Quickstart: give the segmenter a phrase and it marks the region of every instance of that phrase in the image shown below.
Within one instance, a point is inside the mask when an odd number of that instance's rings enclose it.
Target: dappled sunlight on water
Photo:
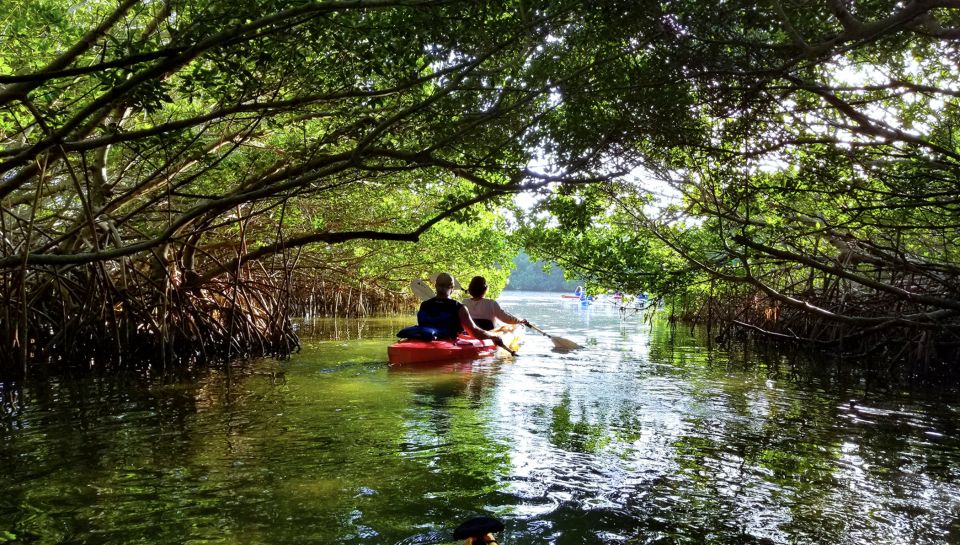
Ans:
[[[548,339],[528,331],[520,355],[430,366],[387,366],[386,347],[409,318],[316,321],[301,327],[319,336],[304,340],[304,351],[289,361],[261,360],[250,365],[143,381],[127,377],[66,379],[3,389],[0,445],[0,540],[28,543],[292,543],[403,544],[450,543],[449,530],[471,515],[492,515],[505,520],[504,545],[618,543],[960,543],[960,441],[957,405],[864,393],[857,380],[787,366],[780,356],[706,349],[702,335],[620,314],[611,306],[565,302],[555,294],[505,294],[504,307],[555,334],[586,345],[582,350],[562,354]]]

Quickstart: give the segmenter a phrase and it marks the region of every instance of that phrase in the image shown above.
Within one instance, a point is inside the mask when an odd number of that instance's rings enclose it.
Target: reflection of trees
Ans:
[[[956,423],[950,418],[927,419],[911,413],[871,409],[839,402],[838,397],[807,389],[824,384],[811,382],[803,370],[790,376],[805,384],[802,389],[782,380],[773,389],[766,378],[776,374],[775,366],[752,358],[730,378],[729,365],[696,364],[697,357],[676,346],[659,352],[675,358],[661,363],[659,374],[680,377],[687,390],[680,396],[688,406],[677,408],[685,420],[669,442],[669,456],[675,468],[635,490],[634,508],[649,513],[651,530],[667,535],[701,542],[750,543],[764,536],[814,543],[841,543],[862,540],[938,542],[952,522],[943,502],[955,488],[957,440],[945,440],[949,448],[932,448],[928,429],[955,431]]]
[[[560,402],[551,409],[550,442],[557,447],[575,452],[595,453],[611,442],[605,425],[589,423],[586,407],[582,402],[579,407],[580,411],[579,419],[573,420],[572,415],[570,393],[568,389],[561,397]]]
[[[908,540],[918,543],[956,542],[944,536],[956,523],[957,466],[960,443],[955,435],[956,419],[949,408],[924,407],[921,412],[899,402],[879,402],[873,403],[844,405],[839,412],[843,441],[838,480],[849,485],[829,490],[829,501],[833,504],[850,506],[850,510],[866,519],[860,523],[868,530],[886,529],[892,541],[902,542]]]
[[[54,382],[42,390],[26,388],[19,401],[8,395],[0,425],[0,531],[14,531],[21,540],[180,543],[191,539],[233,543],[319,541],[342,543],[395,543],[426,523],[438,528],[493,507],[547,509],[515,518],[510,543],[613,542],[604,532],[643,542],[762,543],[762,536],[798,543],[898,542],[913,536],[919,543],[945,540],[957,487],[957,420],[946,408],[928,407],[917,415],[908,408],[839,403],[836,396],[783,382],[768,383],[772,365],[755,361],[744,367],[695,351],[679,333],[672,349],[657,346],[648,365],[610,365],[603,374],[571,365],[549,377],[505,365],[480,363],[414,371],[359,364],[314,360],[284,368],[290,377],[283,385],[273,380],[274,367],[254,366],[255,375],[233,376],[218,372],[161,381],[148,388],[120,379]],[[490,416],[494,390],[499,402],[510,401],[504,429]],[[530,424],[539,426],[508,446],[497,438]]]
[[[690,420],[692,434],[677,440],[675,456],[681,471],[675,476],[688,488],[706,493],[691,495],[698,509],[713,518],[705,525],[725,528],[732,532],[746,533],[753,511],[767,511],[769,519],[780,520],[779,529],[796,536],[808,536],[812,530],[821,533],[822,538],[833,542],[842,535],[843,523],[825,514],[827,502],[823,492],[836,486],[835,473],[839,450],[832,426],[834,415],[830,402],[799,397],[791,398],[758,399],[752,391],[753,400],[742,389],[728,388],[723,391],[727,415],[698,417]]]
[[[839,443],[834,427],[836,402],[821,396],[797,394],[789,390],[769,390],[768,378],[779,375],[778,364],[765,364],[747,351],[733,357],[722,351],[704,351],[698,333],[662,327],[653,329],[650,355],[652,382],[670,385],[670,390],[655,397],[678,421],[671,421],[670,414],[654,416],[653,440],[639,446],[642,466],[659,468],[655,477],[645,479],[631,491],[630,508],[644,515],[645,531],[667,539],[709,543],[756,543],[785,531],[794,536],[819,535],[826,543],[843,536],[843,519],[823,513],[830,505],[823,492],[835,487],[836,462],[839,457]]]
[[[15,420],[4,419],[3,428],[18,427],[17,433],[4,432],[9,438],[0,445],[5,470],[0,473],[0,486],[5,492],[3,523],[23,541],[67,541],[95,532],[101,539],[123,541],[138,532],[157,543],[182,541],[185,536],[197,535],[197,528],[218,528],[216,492],[233,484],[216,481],[197,457],[202,458],[204,445],[216,445],[224,427],[197,427],[201,390],[224,378],[216,373],[205,376],[172,378],[172,382],[147,386],[138,378],[115,377],[78,379],[62,378],[24,389],[28,409],[16,415]]]
[[[812,436],[792,425],[762,399],[751,398],[754,388],[716,382],[721,389],[698,386],[694,377],[690,397],[679,410],[685,416],[677,429],[662,428],[656,432],[670,437],[659,454],[669,456],[670,464],[658,476],[639,485],[628,502],[632,508],[646,515],[646,531],[672,539],[706,543],[761,543],[772,522],[787,520],[792,516],[801,522],[794,535],[807,535],[813,521],[820,532],[829,528],[830,519],[818,520],[815,514],[823,505],[823,489],[833,486],[831,475],[835,451],[817,446],[832,443],[830,425],[822,425],[832,416],[816,407],[812,418],[822,420],[813,427],[819,431]],[[799,400],[795,406],[810,408]],[[800,444],[796,437],[807,437]],[[836,536],[835,528],[826,533]]]
[[[364,317],[360,319],[332,317],[316,317],[302,320],[299,324],[298,334],[307,339],[346,340],[373,339],[380,339],[393,336],[395,332],[410,324],[410,318],[406,316],[392,315],[385,316]]]
[[[731,355],[723,351],[704,352],[702,340],[679,327],[670,338],[669,328],[658,325],[651,332],[650,354],[626,365],[585,360],[554,374],[520,381],[503,395],[515,400],[527,417],[513,418],[514,426],[532,420],[538,424],[537,437],[517,446],[518,463],[511,484],[534,516],[523,535],[533,544],[532,534],[547,542],[613,542],[604,531],[643,543],[764,543],[767,538],[779,543],[908,543],[916,535],[918,543],[942,543],[955,512],[951,512],[958,488],[956,420],[946,416],[932,420],[914,414],[856,408],[856,418],[870,423],[857,423],[849,413],[847,384],[832,376],[815,376],[820,367],[793,367],[754,349]]]
[[[27,390],[29,410],[2,416],[0,454],[0,530],[10,530],[23,540],[70,541],[96,535],[106,541],[168,543],[210,539],[225,543],[286,542],[323,537],[331,542],[397,541],[427,518],[441,526],[482,509],[489,494],[494,493],[506,459],[503,446],[492,441],[482,411],[476,411],[493,379],[485,373],[390,375],[381,367],[356,366],[336,373],[302,373],[278,387],[270,369],[243,377],[214,371],[192,379],[140,387],[117,380],[63,381],[42,390]]]
[[[505,472],[506,447],[493,441],[485,418],[486,412],[478,409],[485,398],[484,393],[492,387],[493,378],[490,374],[467,364],[452,371],[445,368],[418,373],[416,385],[412,389],[416,399],[406,414],[407,441],[425,451],[428,462],[435,474],[431,480],[442,483],[440,490],[451,489],[466,498],[476,498],[497,489],[497,474]]]
[[[438,528],[477,512],[486,504],[481,498],[496,490],[498,467],[504,466],[504,448],[490,440],[482,412],[471,408],[470,392],[484,390],[492,380],[487,374],[472,372],[469,366],[456,369],[440,369],[378,368],[374,374],[358,377],[352,372],[327,373],[311,381],[301,377],[291,396],[285,420],[290,426],[281,443],[260,446],[269,470],[284,473],[274,500],[279,512],[295,516],[296,524],[283,526],[289,530],[305,526],[320,528],[329,542],[396,542],[407,535],[411,527],[421,526],[425,519],[435,521]]]

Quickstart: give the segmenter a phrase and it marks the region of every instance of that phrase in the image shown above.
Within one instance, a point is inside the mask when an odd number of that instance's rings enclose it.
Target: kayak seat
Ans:
[[[397,337],[405,339],[410,339],[426,341],[432,341],[437,340],[439,332],[438,328],[417,325],[407,327],[401,330],[397,333]]]

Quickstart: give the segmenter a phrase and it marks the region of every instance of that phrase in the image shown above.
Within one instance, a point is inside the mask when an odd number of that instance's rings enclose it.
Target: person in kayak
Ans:
[[[507,349],[500,337],[489,333],[476,325],[467,308],[462,303],[450,298],[455,282],[452,276],[447,273],[440,273],[435,282],[436,296],[423,302],[420,307],[417,316],[419,325],[438,329],[438,338],[455,338],[464,330],[478,339],[490,339],[496,345]]]
[[[481,276],[474,276],[467,289],[472,298],[463,301],[475,323],[485,330],[491,330],[496,327],[495,320],[499,320],[507,324],[520,324],[528,326],[529,322],[525,319],[519,318],[503,310],[496,300],[484,298],[488,288],[485,278]]]

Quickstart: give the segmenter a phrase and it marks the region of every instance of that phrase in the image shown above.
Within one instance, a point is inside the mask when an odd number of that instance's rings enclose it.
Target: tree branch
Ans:
[[[37,74],[41,75],[55,73],[70,65],[78,57],[90,48],[99,37],[103,35],[140,0],[123,0],[117,8],[106,17],[102,23],[85,34],[76,44],[49,63]],[[25,98],[29,92],[41,84],[43,80],[14,83],[0,90],[0,106],[13,100]]]

